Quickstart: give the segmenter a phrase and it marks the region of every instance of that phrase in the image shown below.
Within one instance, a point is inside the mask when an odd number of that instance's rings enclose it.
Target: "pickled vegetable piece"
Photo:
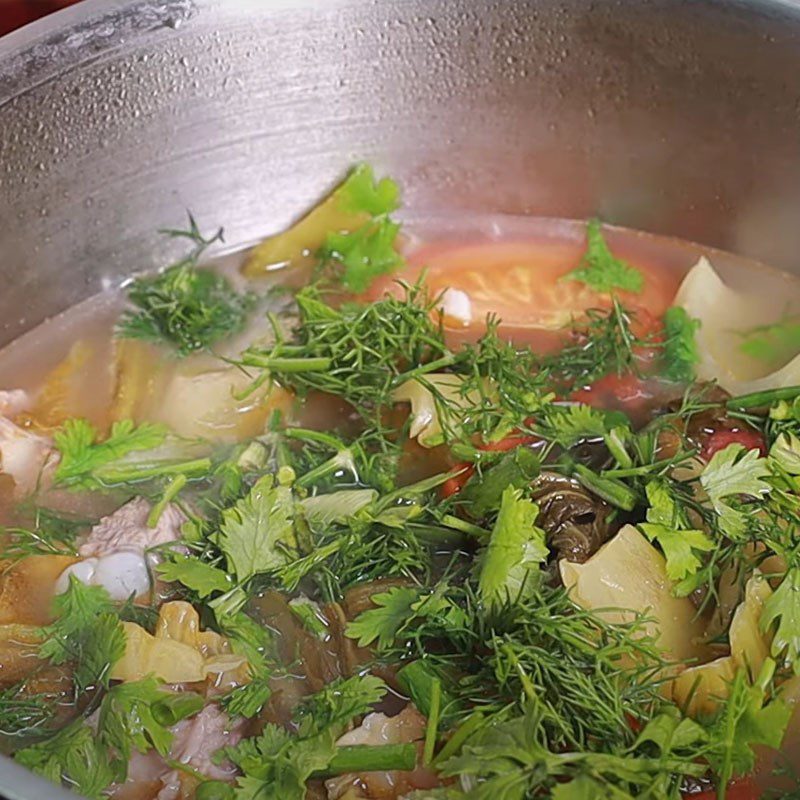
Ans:
[[[700,643],[703,632],[702,622],[696,618],[696,610],[689,599],[674,597],[672,583],[667,576],[665,559],[642,535],[634,526],[626,525],[587,562],[579,564],[562,560],[559,565],[562,579],[573,601],[585,608],[598,611],[598,615],[612,622],[630,622],[639,614],[652,620],[645,623],[645,630],[657,639],[657,645],[668,659],[678,661],[700,657],[706,648]]]
[[[374,185],[371,167],[363,165],[353,170],[346,180],[325,199],[287,230],[267,238],[253,249],[243,267],[244,274],[252,278],[282,266],[304,267],[314,263],[317,251],[322,247],[330,233],[349,233],[358,229],[376,215],[385,213],[394,209],[397,201],[397,186],[391,181],[384,179]]]

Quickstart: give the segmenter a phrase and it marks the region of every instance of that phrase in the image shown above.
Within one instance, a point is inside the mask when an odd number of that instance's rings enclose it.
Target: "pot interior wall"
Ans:
[[[224,225],[229,245],[243,243],[278,229],[335,181],[352,161],[366,158],[403,181],[408,201],[419,208],[491,210],[570,217],[598,214],[609,221],[729,248],[792,270],[800,244],[800,11],[794,5],[723,0],[630,2],[447,0],[245,2],[234,0],[138,0],[82,4],[12,35],[0,43],[0,245],[3,285],[1,341],[136,269],[152,268],[168,255],[156,229],[182,225],[188,208],[206,228]]]

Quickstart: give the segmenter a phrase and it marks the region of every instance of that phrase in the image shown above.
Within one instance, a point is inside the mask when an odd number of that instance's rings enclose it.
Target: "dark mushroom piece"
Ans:
[[[544,472],[532,482],[533,497],[539,505],[540,512],[536,523],[548,533],[548,542],[555,551],[557,558],[579,563],[585,562],[610,538],[614,531],[608,520],[610,508],[604,501],[591,494],[574,479],[552,472]]]
[[[711,405],[685,417],[676,417],[665,425],[663,417],[655,423],[663,425],[659,431],[658,438],[659,455],[663,458],[672,457],[685,446],[702,452],[713,434],[721,430],[738,430],[742,424],[730,416],[725,404],[731,395],[717,385],[709,384],[698,388],[696,398],[699,402]],[[685,400],[681,397],[668,402],[664,410],[667,415],[676,415],[683,406]]]

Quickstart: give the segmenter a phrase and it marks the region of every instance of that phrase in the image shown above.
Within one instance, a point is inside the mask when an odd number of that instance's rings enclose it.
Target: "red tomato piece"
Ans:
[[[762,457],[766,455],[766,444],[762,435],[757,431],[748,428],[736,429],[726,429],[718,430],[710,434],[703,447],[699,457],[708,462],[715,453],[724,449],[731,444],[740,444],[747,450],[758,449]]]
[[[443,498],[447,498],[461,491],[466,483],[473,474],[475,470],[473,465],[465,462],[454,467],[455,475],[444,482],[441,487],[440,493]]]
[[[479,450],[499,452],[506,452],[517,447],[536,443],[540,441],[539,437],[518,433],[514,433],[496,442],[490,442],[479,446]]]
[[[560,346],[563,328],[590,308],[608,308],[611,304],[611,295],[596,292],[581,282],[561,279],[580,262],[585,247],[583,242],[526,239],[514,241],[443,242],[426,245],[410,255],[407,267],[401,273],[376,281],[369,293],[373,299],[387,292],[400,291],[394,281],[398,278],[414,282],[425,269],[425,281],[433,295],[449,288],[463,292],[469,297],[470,320],[445,317],[445,324],[449,329],[481,332],[489,313],[502,319],[503,327],[515,341],[526,342],[545,352]],[[650,321],[660,317],[671,303],[677,289],[679,277],[673,270],[660,269],[657,265],[636,263],[646,280],[641,294],[618,293],[620,301]]]

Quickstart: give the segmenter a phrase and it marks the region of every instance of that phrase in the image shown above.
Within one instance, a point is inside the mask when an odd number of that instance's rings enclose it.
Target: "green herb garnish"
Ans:
[[[664,326],[664,359],[665,363],[664,376],[669,379],[677,382],[690,383],[695,377],[695,368],[700,359],[695,336],[700,326],[699,320],[692,319],[683,308],[674,306],[666,310],[663,318]]]
[[[74,680],[78,693],[90,688],[108,685],[110,669],[125,652],[125,637],[116,609],[105,589],[101,587],[86,586],[71,575],[68,590],[54,600],[55,621],[42,630],[44,640],[39,651],[39,656],[57,665],[70,661],[75,665]]]
[[[185,258],[158,275],[136,278],[127,289],[128,298],[137,310],[124,312],[117,327],[117,336],[168,344],[182,357],[199,350],[208,349],[230,335],[242,329],[248,314],[255,306],[255,295],[237,293],[227,278],[211,270],[197,267],[197,261],[206,248],[221,237],[221,230],[213,238],[205,239],[200,233],[194,220],[190,215],[190,229],[186,231],[165,231],[171,235],[187,238],[194,243],[194,250]]]
[[[578,267],[563,275],[562,280],[580,281],[598,293],[611,293],[616,290],[632,293],[640,293],[644,285],[644,277],[641,272],[624,261],[615,257],[611,252],[602,233],[602,224],[597,219],[587,222],[587,248]]]
[[[66,421],[63,427],[54,434],[54,441],[61,458],[54,475],[56,483],[72,489],[100,489],[112,485],[137,482],[160,477],[182,474],[201,475],[211,470],[211,459],[205,456],[198,456],[192,442],[159,449],[168,442],[168,431],[164,426],[151,423],[143,423],[137,427],[130,419],[114,422],[106,439],[99,440],[97,431],[87,420],[74,418]]]

